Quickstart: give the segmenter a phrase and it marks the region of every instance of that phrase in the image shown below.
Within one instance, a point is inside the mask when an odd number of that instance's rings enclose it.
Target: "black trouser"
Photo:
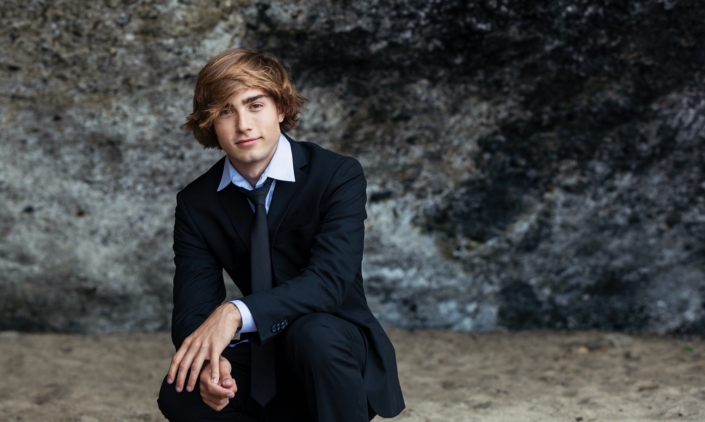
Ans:
[[[292,422],[296,421],[343,422],[359,422],[371,420],[375,415],[368,406],[362,373],[367,359],[367,346],[365,336],[356,325],[330,314],[318,313],[304,316],[295,320],[276,339],[276,370],[277,394],[263,410],[250,396],[250,344],[246,342],[227,348],[221,353],[232,365],[232,376],[236,381],[238,390],[227,406],[219,412],[212,409],[202,401],[197,383],[193,392],[176,393],[174,385],[163,382],[158,401],[162,413],[172,422],[185,421]]]

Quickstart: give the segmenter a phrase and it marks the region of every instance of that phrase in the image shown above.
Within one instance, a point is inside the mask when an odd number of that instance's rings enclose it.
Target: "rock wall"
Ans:
[[[359,158],[367,173],[369,201],[364,270],[370,305],[385,326],[448,328],[458,330],[553,328],[592,328],[658,332],[705,332],[705,10],[698,1],[652,0],[621,2],[607,0],[485,1],[300,1],[116,1],[101,2],[8,0],[0,8],[0,297],[0,329],[91,332],[168,329],[170,313],[172,263],[171,238],[175,192],[205,170],[223,153],[203,150],[179,127],[188,113],[195,76],[208,58],[227,47],[242,46],[276,55],[290,67],[294,83],[310,101],[300,127],[292,135]]]

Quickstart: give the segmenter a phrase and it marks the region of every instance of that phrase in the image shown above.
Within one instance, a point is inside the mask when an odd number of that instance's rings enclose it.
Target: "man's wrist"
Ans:
[[[232,340],[238,340],[240,337],[240,331],[242,327],[242,316],[239,309],[236,304],[232,302],[227,302],[233,306],[228,306],[228,304],[224,304],[228,307],[228,315],[233,318],[236,326],[236,328],[232,336]]]

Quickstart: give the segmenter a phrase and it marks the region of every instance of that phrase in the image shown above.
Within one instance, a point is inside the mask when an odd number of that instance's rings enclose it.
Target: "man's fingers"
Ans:
[[[191,365],[191,370],[188,383],[186,388],[188,392],[192,391],[201,373],[201,371],[204,361],[206,360],[207,352],[203,351],[197,355],[194,359]]]
[[[201,394],[203,397],[204,392],[206,392],[210,384],[210,371],[209,369],[210,363],[206,363],[203,368],[199,377],[199,382]]]
[[[178,372],[176,380],[176,391],[181,392],[184,386],[185,381],[190,369],[193,367],[194,359],[196,351],[190,348],[185,354],[178,365]],[[197,371],[196,376],[199,375]],[[199,369],[200,371],[200,364]]]
[[[237,391],[236,383],[232,376],[231,372],[232,368],[230,362],[225,358],[221,356],[220,365],[221,380],[220,385],[233,393],[230,397],[232,398]]]
[[[228,389],[228,391],[232,391],[233,393],[237,391],[236,384],[235,380],[231,378],[230,379],[226,379],[221,382],[222,387],[226,389]]]
[[[226,381],[224,380],[232,379],[231,370],[231,368],[229,364],[227,365],[222,365],[220,369],[222,373],[221,374],[221,381]]]
[[[202,379],[200,384],[201,388],[201,395],[204,401],[208,400],[214,403],[219,402],[223,400],[227,400],[234,397],[234,392],[217,384],[213,384],[207,379]]]
[[[229,389],[219,385],[213,384],[208,384],[208,395],[215,398],[220,399],[229,399],[234,397],[234,393]]]
[[[174,382],[177,373],[179,369],[179,366],[188,348],[188,343],[185,341],[173,357],[167,374],[167,382],[170,384]]]
[[[214,349],[211,351],[211,355],[210,359],[211,365],[210,364],[211,370],[211,380],[213,384],[218,384],[220,380],[220,352]]]
[[[221,386],[233,392],[233,393],[237,391],[236,383],[234,377],[233,379],[230,373],[231,372],[223,372],[222,377]]]

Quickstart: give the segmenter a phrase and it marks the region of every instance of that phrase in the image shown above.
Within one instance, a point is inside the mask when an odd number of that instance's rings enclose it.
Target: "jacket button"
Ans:
[[[282,323],[282,324],[285,328],[286,325],[288,325],[288,320],[285,319]]]
[[[272,326],[271,328],[271,332],[274,333],[277,331],[276,328],[276,326]]]

